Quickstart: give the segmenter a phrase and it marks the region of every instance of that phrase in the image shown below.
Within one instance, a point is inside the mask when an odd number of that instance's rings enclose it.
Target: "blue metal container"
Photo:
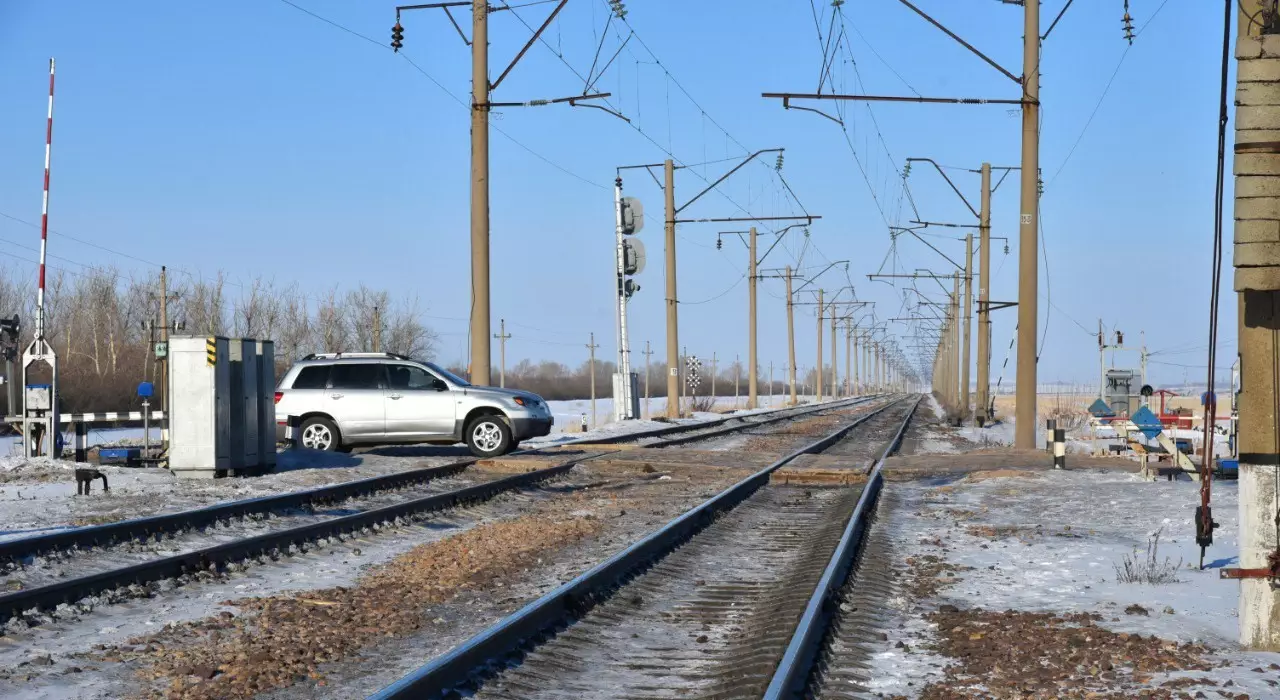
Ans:
[[[99,451],[99,461],[103,464],[126,464],[137,461],[141,455],[141,449],[136,447],[128,448],[101,448]]]

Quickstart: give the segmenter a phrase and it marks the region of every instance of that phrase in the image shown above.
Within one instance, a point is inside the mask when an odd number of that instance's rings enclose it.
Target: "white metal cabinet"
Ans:
[[[227,338],[198,336],[171,336],[168,355],[169,369],[169,467],[178,476],[211,478],[231,467],[230,379],[229,342]]]

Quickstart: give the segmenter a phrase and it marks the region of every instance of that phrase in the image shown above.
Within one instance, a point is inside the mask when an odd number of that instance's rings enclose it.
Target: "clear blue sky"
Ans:
[[[101,3],[4,0],[0,8],[0,213],[38,221],[48,57],[58,60],[51,227],[58,231],[176,269],[243,280],[261,276],[315,290],[364,284],[417,295],[449,361],[464,357],[469,275],[467,110],[444,90],[466,100],[470,76],[468,51],[440,11],[406,13],[405,54],[439,84],[387,49],[394,3],[291,0],[299,6],[379,42],[377,46],[277,0]],[[787,147],[783,173],[808,212],[820,215],[806,247],[797,231],[765,264],[811,267],[846,259],[860,298],[878,301],[880,317],[900,316],[901,290],[867,280],[891,252],[887,225],[912,218],[897,173],[908,156],[931,157],[950,166],[1017,165],[1020,117],[1000,106],[846,105],[847,142],[836,123],[760,98],[761,91],[816,91],[822,58],[810,2],[627,2],[629,28],[612,22],[602,47],[602,64],[632,28],[637,32],[597,84],[635,127],[598,110],[560,106],[501,110],[492,139],[493,319],[508,318],[510,358],[584,359],[589,331],[612,356],[612,179],[617,165],[661,161],[668,149],[684,164],[720,160],[760,148]],[[1096,342],[1076,322],[1092,330],[1099,317],[1155,350],[1205,346],[1221,11],[1191,0],[1131,0],[1131,12],[1141,33],[1130,49],[1120,34],[1121,2],[1076,2],[1045,44],[1043,66],[1042,212],[1049,265],[1042,278],[1041,318],[1049,317],[1040,378],[1091,382],[1096,374]],[[893,0],[865,0],[844,5],[848,40],[831,69],[840,91],[1016,99],[1018,87]],[[700,356],[746,354],[745,250],[735,239],[716,249],[717,224],[696,224],[679,230],[681,343]],[[609,11],[606,0],[571,0],[541,45],[536,45],[493,96],[498,102],[580,94]],[[1014,72],[1021,73],[1021,7],[993,2],[920,1],[919,5]],[[798,211],[771,175],[772,159],[747,168],[689,209],[690,216],[783,215]],[[633,302],[634,350],[663,345],[661,226],[652,222],[643,233],[652,263]],[[492,15],[491,68],[495,77],[531,32],[553,5],[539,4]],[[908,179],[915,203],[928,220],[967,221],[968,213],[935,171],[916,165]],[[781,281],[761,285],[761,361],[784,373],[786,332]],[[52,235],[50,252],[84,263],[140,269],[147,265]],[[945,269],[947,263],[914,239],[902,238],[887,267]],[[995,195],[994,235],[1015,235],[1018,184],[1012,176]],[[1008,256],[995,249],[993,298],[1016,297],[1016,240]],[[10,242],[38,245],[37,230],[0,217],[0,254],[32,256]],[[676,199],[684,201],[732,163],[716,163],[680,171]],[[996,374],[1012,337],[1015,311],[1000,312],[992,333]],[[646,175],[632,170],[625,190],[660,212],[662,193]],[[1234,305],[1228,256],[1221,356],[1234,357]],[[797,318],[800,365],[813,364],[813,317],[808,308]],[[1153,377],[1162,383],[1199,378],[1204,370],[1152,364]],[[1202,366],[1200,350],[1152,359]],[[964,254],[961,242],[929,238],[953,258]],[[976,202],[977,176],[951,171]],[[821,284],[842,287],[844,273],[830,272]],[[816,2],[825,35],[830,3]],[[1044,4],[1045,26],[1061,6]]]

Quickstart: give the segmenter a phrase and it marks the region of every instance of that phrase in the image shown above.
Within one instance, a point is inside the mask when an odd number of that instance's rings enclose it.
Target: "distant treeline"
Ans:
[[[409,355],[430,357],[435,352],[437,336],[421,322],[416,299],[392,300],[387,292],[361,287],[341,294],[336,289],[317,295],[306,295],[296,285],[280,286],[260,278],[241,285],[221,274],[210,280],[170,271],[168,319],[185,327],[177,333],[200,335],[223,335],[274,340],[278,375],[295,359],[313,352],[360,349],[370,347],[376,307],[382,323],[381,348]],[[122,410],[137,407],[136,388],[139,382],[161,380],[154,357],[151,323],[159,324],[160,275],[126,275],[109,268],[90,268],[76,274],[53,270],[47,279],[45,333],[58,356],[61,410],[67,412]],[[22,332],[19,353],[33,338],[35,314],[35,282],[29,268],[0,267],[0,316],[21,316]]]
[[[315,352],[370,351],[376,317],[381,319],[381,349],[421,359],[435,359],[439,338],[422,320],[416,298],[392,299],[388,293],[361,286],[343,293],[335,288],[319,294],[305,294],[297,285],[281,285],[260,278],[239,284],[221,273],[211,280],[171,271],[168,275],[168,319],[185,327],[177,333],[273,339],[279,378],[296,359]],[[124,274],[107,266],[74,273],[52,270],[46,284],[46,334],[58,355],[61,410],[65,412],[136,410],[138,382],[162,379],[154,358],[152,324],[159,324],[159,274]],[[549,400],[585,399],[591,397],[589,361],[573,367],[559,362],[524,360],[506,369],[506,386],[535,392]],[[33,337],[35,310],[34,278],[27,267],[0,267],[0,316],[19,315],[22,322],[21,351]],[[719,396],[733,396],[737,376],[739,393],[747,395],[749,379],[741,362],[720,365],[714,387]],[[612,396],[613,361],[597,361],[595,369],[597,397]],[[666,365],[656,357],[649,369],[650,395],[661,396],[666,393]],[[703,365],[700,385],[689,395],[711,396],[710,367]],[[777,396],[787,391],[785,367],[775,368],[773,391]],[[813,393],[814,373],[810,368],[799,380],[801,393]],[[769,394],[767,365],[759,373],[759,394]],[[644,364],[639,365],[639,390],[644,393]],[[499,367],[492,368],[493,383],[498,383]],[[454,367],[452,371],[465,376],[463,368]]]
[[[506,369],[506,387],[537,393],[547,400],[572,400],[589,398],[591,394],[591,372],[589,359],[574,367],[551,361],[534,362],[526,359]],[[743,363],[731,363],[726,367],[717,367],[717,379],[712,383],[709,366],[704,366],[700,371],[700,381],[695,391],[686,389],[686,395],[710,396],[714,387],[715,393],[722,397],[735,395],[735,378],[738,393],[745,397],[748,392],[748,375]],[[612,376],[617,366],[615,362],[597,360],[595,367],[596,397],[612,397]],[[667,389],[665,360],[655,359],[649,368],[649,391],[651,396],[665,396]],[[773,390],[775,396],[788,392],[785,368],[775,368]],[[758,394],[767,396],[770,390],[768,368],[764,366],[758,374]],[[813,393],[814,372],[810,369],[805,377],[798,377],[800,393]],[[638,376],[638,395],[643,397],[645,388],[645,366],[633,367]],[[490,374],[494,384],[499,383],[499,367],[494,367]],[[465,367],[453,366],[450,371],[465,377]],[[826,382],[829,390],[830,375],[826,373]]]

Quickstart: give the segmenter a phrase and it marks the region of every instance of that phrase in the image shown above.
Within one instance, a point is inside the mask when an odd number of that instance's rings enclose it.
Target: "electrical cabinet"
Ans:
[[[211,478],[233,472],[251,472],[271,468],[275,463],[274,435],[275,431],[274,400],[267,397],[274,392],[274,359],[270,341],[209,336],[171,336],[169,347],[169,467],[178,477]],[[263,371],[264,351],[269,357],[267,371]],[[270,444],[264,443],[264,436],[271,436]]]

